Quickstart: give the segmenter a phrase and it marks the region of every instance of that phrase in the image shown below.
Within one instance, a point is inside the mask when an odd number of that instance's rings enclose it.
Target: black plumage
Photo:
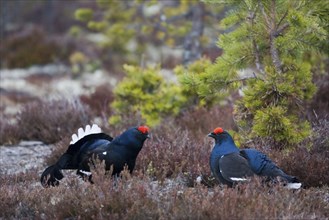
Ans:
[[[231,187],[235,184],[234,183],[247,181],[250,177],[255,175],[267,177],[267,179],[274,179],[278,177],[282,179],[288,183],[288,188],[300,188],[301,186],[296,177],[288,175],[275,164],[263,153],[255,149],[244,149],[240,150],[235,144],[233,139],[229,133],[221,128],[217,128],[211,133],[207,135],[215,139],[215,144],[210,156],[210,167],[213,174],[218,181]]]
[[[99,127],[95,125],[91,128],[88,124],[84,133],[83,129],[79,129],[79,135],[72,135],[72,140],[67,150],[59,159],[55,164],[45,169],[41,176],[41,184],[45,187],[58,185],[60,180],[64,177],[61,170],[66,169],[77,169],[77,174],[83,177],[88,176],[89,181],[92,182],[92,176],[90,172],[90,166],[93,162],[93,158],[97,158],[105,162],[105,170],[112,170],[112,175],[117,175],[123,170],[125,165],[127,165],[129,171],[132,172],[135,166],[136,159],[143,146],[144,142],[149,136],[149,129],[145,126],[134,127],[127,130],[114,139],[110,136],[104,133],[102,133]]]

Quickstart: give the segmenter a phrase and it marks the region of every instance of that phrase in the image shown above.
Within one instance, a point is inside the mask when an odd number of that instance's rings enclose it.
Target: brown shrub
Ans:
[[[46,64],[54,61],[55,55],[59,53],[60,49],[58,45],[52,40],[49,40],[42,29],[35,27],[28,27],[22,31],[12,35],[6,38],[1,45],[0,49],[0,53],[4,59],[2,61],[7,68],[18,68],[27,67],[36,64]]]
[[[243,147],[255,148],[266,154],[284,171],[288,174],[295,176],[303,183],[303,187],[320,187],[325,185],[329,185],[329,119],[318,119],[318,121],[313,123],[313,134],[306,140],[298,146],[295,146],[294,150],[287,152],[272,149],[272,141],[269,139],[254,139],[249,143],[244,145]]]
[[[107,119],[112,113],[110,106],[110,104],[114,99],[112,89],[109,85],[105,84],[104,85],[98,86],[95,90],[91,95],[84,95],[80,96],[80,98],[81,102],[89,107],[93,113],[93,115],[100,116]]]
[[[217,127],[222,127],[227,130],[235,128],[234,127],[233,112],[233,108],[228,105],[224,106],[214,106],[209,108],[203,107],[196,109],[192,109],[184,112],[179,115],[175,121],[175,123],[184,129],[189,130],[189,132],[197,138],[201,139],[207,135],[212,130]]]
[[[95,184],[90,184],[78,178],[64,178],[59,187],[43,189],[40,184],[38,172],[34,171],[24,174],[0,176],[1,187],[0,192],[0,218],[8,219],[13,218],[18,219],[23,218],[62,219],[66,218],[75,219],[270,219],[297,219],[326,218],[329,214],[328,205],[329,199],[328,188],[309,188],[296,191],[288,190],[280,186],[273,186],[269,187],[261,185],[259,181],[253,181],[248,184],[240,185],[233,189],[222,187],[205,187],[194,182],[196,176],[202,174],[205,179],[210,178],[209,159],[210,149],[213,144],[212,140],[207,138],[196,138],[193,133],[169,120],[167,123],[151,130],[152,139],[146,141],[145,145],[137,159],[136,168],[132,175],[124,171],[122,178],[112,178],[108,175],[104,175],[104,168],[100,163],[92,171]],[[293,159],[282,156],[283,152],[269,151],[269,155],[286,171],[294,175],[299,173],[293,170],[301,164],[300,159]],[[58,149],[67,147],[69,137],[58,143]],[[292,164],[285,164],[287,160],[295,162]],[[120,133],[123,128],[113,132]],[[306,173],[308,168],[301,171]]]
[[[304,187],[320,187],[325,185],[329,185],[329,158],[328,153],[321,153],[317,152],[309,151],[305,148],[299,148],[291,153],[282,160],[281,163],[282,168],[288,173],[297,177],[302,182]]]
[[[38,140],[47,143],[53,143],[57,142],[63,138],[69,136],[80,127],[89,123],[90,119],[90,115],[87,108],[83,107],[79,101],[72,102],[65,100],[52,100],[50,101],[38,101],[26,104],[17,116],[17,122],[14,126],[1,120],[1,143],[16,142],[23,140]]]
[[[199,184],[193,188],[175,184],[169,180],[161,184],[140,173],[133,176],[126,175],[121,179],[115,179],[104,176],[100,166],[93,172],[95,184],[91,185],[75,179],[57,187],[44,189],[40,185],[36,185],[28,178],[24,181],[25,176],[14,176],[0,177],[3,184],[0,190],[1,209],[0,218],[9,219],[40,219],[63,219],[67,218],[74,219],[270,219],[298,219],[325,218],[329,215],[328,204],[328,192],[326,188],[320,189],[311,188],[306,190],[293,191],[280,187],[263,187],[257,182],[246,185],[242,185],[234,189],[217,187],[213,188],[207,188]]]
[[[329,90],[329,74],[326,74],[322,75],[316,75],[314,80],[316,85],[317,85],[317,91],[315,95],[314,95],[308,108],[308,118],[313,121],[318,119],[317,118],[317,117],[322,118],[328,117],[329,102],[329,98],[328,94]],[[328,63],[327,66],[329,66]]]
[[[188,185],[193,185],[196,177],[202,174],[206,180],[210,176],[209,165],[209,155],[212,144],[209,145],[210,139],[199,139],[194,137],[194,135],[187,130],[180,127],[170,122],[169,122],[153,130],[151,139],[146,141],[136,163],[136,168],[141,170],[156,179],[161,180],[169,177],[171,178],[181,176]]]
[[[0,144],[14,144],[19,142],[19,129],[17,126],[10,122],[4,117],[0,117]]]
[[[312,148],[308,150],[302,145],[292,152],[282,161],[282,165],[287,171],[292,173],[298,177],[303,183],[305,187],[319,187],[325,185],[329,185],[329,123],[329,119],[322,119],[313,124],[313,133],[310,139],[311,144],[307,142],[303,145],[312,144]]]

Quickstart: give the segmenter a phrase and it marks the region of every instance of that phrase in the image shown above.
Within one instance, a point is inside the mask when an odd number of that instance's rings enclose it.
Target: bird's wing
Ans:
[[[224,178],[228,181],[233,182],[237,182],[246,181],[248,177],[253,175],[254,174],[250,167],[249,166],[248,161],[238,153],[233,153],[222,156],[219,160],[219,166],[220,172]]]
[[[244,149],[240,151],[241,156],[242,156],[247,159],[249,165],[255,174],[262,176],[265,176],[270,178],[274,178],[278,176],[282,177],[284,179],[290,183],[297,183],[299,182],[296,177],[288,175],[282,170],[268,157],[263,153],[255,149]]]
[[[65,153],[64,153],[57,163],[60,164],[61,169],[77,169],[79,166],[83,157],[98,148],[103,148],[107,146],[112,140],[113,138],[106,134],[102,133],[97,133],[99,134],[90,134],[77,141],[76,143],[70,145]],[[61,159],[62,157],[65,158],[69,158],[64,160]]]
[[[86,151],[86,152],[94,149],[98,147],[97,146],[101,145],[106,142],[106,143],[110,143],[113,139],[112,137],[104,133],[98,133],[96,134],[90,134],[77,141],[76,143],[70,145],[67,150],[66,153],[73,155],[79,152]]]
[[[281,170],[277,166],[271,159],[267,157],[267,155],[255,149],[244,149],[240,151],[241,156],[242,156],[247,159],[248,162],[251,168],[257,175],[270,176],[277,176],[281,174]]]
[[[81,146],[84,147],[83,151],[79,152],[79,153],[76,158],[78,166],[77,169],[80,169],[80,172],[88,171],[89,173],[90,169],[89,167],[90,163],[94,163],[94,159],[96,159],[103,160],[107,154],[109,146],[109,142],[105,140],[93,140],[95,141],[86,142],[86,146]]]

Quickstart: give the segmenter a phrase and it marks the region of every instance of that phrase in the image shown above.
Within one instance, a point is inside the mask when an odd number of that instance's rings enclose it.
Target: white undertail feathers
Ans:
[[[301,188],[302,184],[303,183],[288,183],[286,187],[289,189],[297,189]]]
[[[88,135],[93,134],[101,133],[101,129],[98,125],[94,124],[92,126],[88,125],[86,125],[85,129],[85,131],[82,127],[78,129],[78,133],[77,134],[73,134],[72,136],[72,140],[71,140],[70,144],[74,144],[79,140]]]

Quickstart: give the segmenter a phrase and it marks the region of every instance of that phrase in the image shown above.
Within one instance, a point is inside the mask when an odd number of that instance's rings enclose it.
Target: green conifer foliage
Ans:
[[[315,1],[255,0],[228,0],[224,2],[232,7],[220,24],[230,32],[219,36],[218,45],[224,50],[224,54],[202,74],[192,80],[187,78],[186,85],[198,81],[197,92],[201,97],[210,97],[217,93],[228,92],[233,89],[242,88],[244,95],[236,104],[235,113],[236,119],[242,133],[246,138],[261,137],[268,137],[274,139],[280,148],[289,147],[305,139],[310,133],[310,125],[304,118],[305,103],[312,97],[316,89],[312,81],[311,63],[309,59],[305,59],[305,55],[315,54],[323,56],[323,48],[328,38],[328,33],[320,14],[314,13],[320,7],[328,7]],[[220,0],[209,0],[208,3],[224,3]]]
[[[129,65],[124,65],[126,76],[117,86],[114,90],[115,99],[111,106],[116,112],[110,119],[111,124],[121,123],[122,117],[131,114],[140,116],[149,126],[157,126],[166,116],[175,116],[184,110],[192,108],[197,108],[201,106],[208,106],[214,104],[217,100],[222,100],[224,96],[220,94],[214,94],[211,99],[203,99],[197,94],[198,86],[203,84],[198,81],[194,81],[204,74],[206,69],[211,63],[210,59],[203,58],[192,63],[186,68],[181,64],[174,69],[172,78],[178,78],[178,81],[174,80],[168,81],[161,76],[161,69],[158,67],[151,67],[145,68]]]
[[[179,82],[182,89],[182,94],[186,100],[184,107],[188,108],[192,108],[202,106],[209,106],[224,98],[226,96],[222,93],[215,93],[206,97],[200,97],[199,90],[200,92],[201,87],[207,85],[207,83],[203,81],[203,75],[206,75],[205,71],[207,67],[211,65],[211,61],[206,58],[202,58],[197,60],[186,67],[182,65],[177,66],[174,70],[175,73],[178,77]]]
[[[116,124],[120,122],[122,116],[127,115],[139,115],[148,126],[157,126],[165,116],[178,114],[182,106],[185,102],[185,99],[179,86],[171,82],[167,82],[159,73],[161,68],[157,67],[150,67],[143,69],[144,68],[128,65],[123,65],[127,75],[117,86],[114,90],[115,100],[112,104],[113,109],[115,110],[115,114],[109,120],[111,124]]]

